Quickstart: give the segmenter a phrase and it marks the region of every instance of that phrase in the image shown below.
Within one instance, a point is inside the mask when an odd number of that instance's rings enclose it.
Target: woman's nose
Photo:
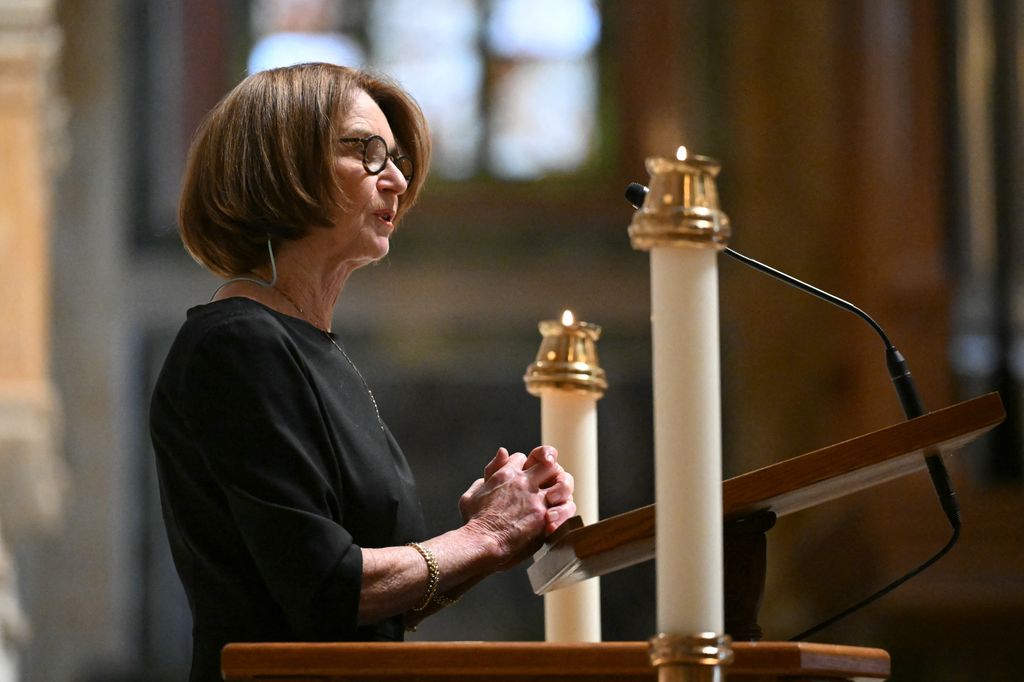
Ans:
[[[385,166],[379,175],[379,183],[384,182],[387,186],[386,188],[400,195],[406,191],[408,187],[408,182],[393,160],[389,157]]]

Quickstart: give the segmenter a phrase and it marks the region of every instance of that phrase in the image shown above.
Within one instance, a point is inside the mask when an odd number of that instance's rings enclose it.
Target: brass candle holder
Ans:
[[[600,367],[597,354],[596,343],[601,333],[601,326],[575,320],[567,310],[561,321],[549,320],[540,322],[538,328],[543,338],[535,360],[527,369],[524,379],[528,393],[539,397],[544,389],[551,388],[603,396],[608,386],[605,371]]]
[[[656,157],[647,158],[645,165],[651,177],[649,191],[642,207],[634,215],[628,231],[634,250],[646,250],[663,245],[713,247],[719,249],[725,248],[731,233],[729,219],[720,209],[716,181],[721,165],[717,160],[703,156],[690,156],[682,146],[675,159]]]

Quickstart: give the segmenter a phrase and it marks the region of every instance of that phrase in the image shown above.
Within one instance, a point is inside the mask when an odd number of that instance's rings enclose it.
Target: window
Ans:
[[[435,147],[434,172],[453,181],[482,175],[511,180],[525,180],[580,170],[591,160],[597,137],[598,75],[596,51],[601,31],[601,16],[596,0],[443,0],[378,0],[366,3],[344,3],[325,0],[261,0],[253,4],[252,14],[255,42],[249,58],[249,71],[312,60],[378,68],[398,79],[418,100],[431,123]]]

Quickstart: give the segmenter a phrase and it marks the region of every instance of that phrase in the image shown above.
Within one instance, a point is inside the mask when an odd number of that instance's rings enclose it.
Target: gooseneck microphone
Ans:
[[[885,345],[886,365],[903,411],[908,420],[924,415],[925,411],[905,359],[888,337],[880,325],[862,310],[851,303],[727,247],[722,252],[752,268],[856,315],[869,324],[880,337]],[[871,595],[813,627],[792,637],[791,641],[802,640],[826,628],[890,592],[932,565],[946,554],[956,542],[959,536],[961,524],[960,509],[946,469],[940,454],[933,453],[925,455],[925,463],[943,511],[952,528],[952,537],[941,550],[921,565]],[[639,183],[630,183],[625,192],[626,199],[637,209],[641,208],[650,189]]]

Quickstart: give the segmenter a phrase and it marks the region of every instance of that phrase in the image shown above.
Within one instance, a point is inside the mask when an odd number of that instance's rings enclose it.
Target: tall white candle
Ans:
[[[721,427],[718,317],[717,249],[673,245],[651,248],[654,421],[655,430],[657,623],[660,632],[687,635],[708,631],[724,633],[721,467]]]
[[[524,380],[528,391],[542,400],[542,441],[558,449],[560,464],[575,477],[574,498],[578,514],[585,524],[598,521],[598,496],[597,403],[607,387],[604,370],[599,365],[595,346],[601,330],[599,326],[575,320],[571,312],[566,310],[560,322],[551,320],[538,324],[543,339],[535,361],[527,370]],[[593,579],[544,595],[546,640],[550,642],[600,642],[601,635],[600,589],[598,579]]]
[[[575,479],[574,499],[578,514],[586,524],[598,521],[597,394],[576,392],[555,388],[546,388],[541,391],[542,442],[554,446],[558,451],[558,461]],[[544,595],[545,617],[545,640],[551,642],[601,642],[600,582],[596,577]]]

